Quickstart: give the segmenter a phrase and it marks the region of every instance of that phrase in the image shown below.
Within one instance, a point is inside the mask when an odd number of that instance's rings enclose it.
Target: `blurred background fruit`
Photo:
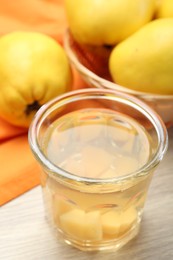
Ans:
[[[169,18],[157,18],[158,9],[169,0],[139,1],[109,1],[109,4],[106,0],[96,1],[91,1],[77,0],[75,7],[72,0],[65,0],[65,6],[69,27],[65,35],[65,42],[64,46],[70,61],[74,66],[87,84],[92,87],[113,89],[114,90],[133,95],[138,98],[144,101],[149,105],[160,115],[167,126],[173,125],[172,108],[173,110],[173,69],[172,63],[173,57],[173,52],[171,47],[172,41],[172,32],[173,28],[172,19],[163,22],[163,26],[157,24],[158,19],[164,20]],[[125,31],[124,26],[128,29],[131,23],[136,23],[136,17],[143,12],[142,17],[146,11],[146,3],[150,11],[150,19],[129,35],[123,39],[119,39],[119,42],[107,41],[106,36],[111,32],[111,37],[117,37],[117,33]],[[140,4],[140,10],[137,15],[130,12],[136,3]],[[122,16],[122,10],[126,11],[127,15]],[[148,26],[150,29],[143,29]],[[129,16],[132,21],[129,22]],[[126,8],[128,5],[128,13]],[[149,26],[150,23],[154,25]]]
[[[152,19],[155,11],[155,0],[115,0],[99,0],[101,1],[93,0],[76,0],[74,5],[74,0],[65,0],[65,5],[68,22],[71,32],[73,36],[78,42],[86,44],[97,45],[114,45],[119,42],[123,40],[136,31],[141,27]]]
[[[139,91],[168,95],[173,95],[173,26],[173,18],[157,19],[151,22],[144,26],[135,33],[132,36],[115,46],[110,56],[110,60],[109,65],[110,70],[113,80],[120,85]]]

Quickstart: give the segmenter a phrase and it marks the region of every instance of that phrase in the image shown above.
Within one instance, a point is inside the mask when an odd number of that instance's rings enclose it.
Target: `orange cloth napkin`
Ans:
[[[63,37],[64,31],[67,26],[67,23],[63,4],[64,0],[17,0],[13,1],[9,0],[4,0],[6,1],[1,1],[0,6],[0,33],[1,35],[15,30],[36,31],[48,34],[57,40],[61,43],[63,42]]]
[[[27,130],[25,129],[13,126],[1,119],[0,120],[0,164],[1,168],[0,179],[0,206],[13,199],[34,187],[40,184],[39,173],[40,169],[30,150],[28,142]],[[1,1],[0,16],[0,35],[16,30],[37,31],[47,34],[55,39],[62,44],[63,42],[63,37],[67,24],[63,4],[64,0],[14,0],[16,1],[7,0],[5,1]],[[87,87],[81,79],[79,75],[74,70],[74,82],[73,89],[84,87]]]

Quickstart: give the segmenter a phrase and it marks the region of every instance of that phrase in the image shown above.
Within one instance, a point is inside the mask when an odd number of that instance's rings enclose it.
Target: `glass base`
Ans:
[[[73,239],[67,235],[62,233],[57,230],[56,231],[56,237],[67,244],[76,248],[77,248],[82,251],[106,251],[116,251],[125,245],[134,238],[138,234],[140,227],[140,221],[138,221],[135,226],[133,226],[131,230],[129,230],[126,234],[121,237],[117,239],[106,240],[95,242],[85,241],[81,241],[74,239]]]

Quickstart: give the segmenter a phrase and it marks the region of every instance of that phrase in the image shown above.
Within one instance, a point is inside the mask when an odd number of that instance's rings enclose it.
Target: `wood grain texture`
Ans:
[[[173,260],[173,127],[169,131],[169,149],[164,159],[155,174],[151,183],[142,223],[139,235],[136,238],[123,248],[117,252],[95,253],[85,253],[63,244],[56,240],[54,236],[51,232],[44,216],[44,208],[42,202],[42,196],[40,187],[35,188],[0,208],[0,260],[69,260],[73,259],[84,260],[153,260]]]

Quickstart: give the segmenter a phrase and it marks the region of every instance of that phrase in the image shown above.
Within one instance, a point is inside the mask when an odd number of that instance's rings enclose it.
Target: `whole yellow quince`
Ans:
[[[69,90],[72,82],[72,74],[66,54],[64,50],[55,40],[48,36],[37,32],[12,32],[1,37],[0,40],[0,116],[12,124],[19,126],[28,127],[36,111],[45,103],[51,99]]]
[[[65,8],[69,25],[70,30],[73,36],[78,42],[86,44],[97,45],[114,45],[119,42],[126,38],[152,19],[155,9],[155,0],[90,0],[65,0]]]
[[[157,18],[160,18],[173,17],[173,0],[162,0],[159,5],[157,11]]]
[[[164,19],[158,19],[154,20],[146,25],[131,36],[114,47],[109,60],[109,66],[110,72],[114,81],[118,84],[129,88],[135,90],[145,92],[161,94],[173,94],[173,18],[166,18]]]

